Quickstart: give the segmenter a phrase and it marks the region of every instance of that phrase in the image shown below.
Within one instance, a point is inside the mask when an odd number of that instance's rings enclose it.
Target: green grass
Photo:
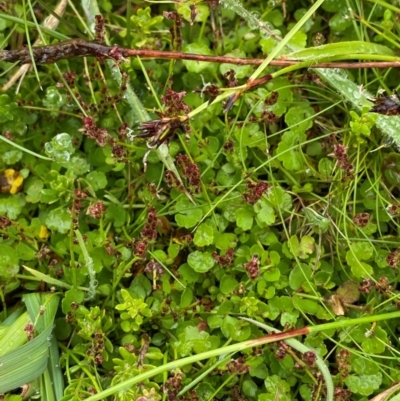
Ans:
[[[35,399],[58,400],[224,401],[315,400],[364,400],[387,391],[395,401],[399,362],[398,315],[399,215],[399,99],[374,100],[383,88],[388,96],[396,93],[399,33],[395,6],[382,1],[242,1],[235,0],[170,2],[116,1],[70,2],[55,31],[46,28],[45,19],[57,3],[25,0],[6,4],[0,12],[0,49],[15,50],[26,44],[31,54],[36,37],[48,44],[69,38],[95,39],[96,14],[105,18],[105,43],[127,48],[183,51],[201,54],[265,59],[259,67],[175,60],[138,59],[69,58],[50,65],[34,65],[19,85],[0,95],[0,300],[0,347],[10,347],[8,337],[15,332],[16,350],[0,352],[0,375],[15,352],[19,360],[29,358],[29,351],[55,323],[49,342],[49,364],[44,344],[34,359],[42,369],[16,367],[1,384],[7,400]],[[369,68],[318,68],[318,63],[357,62],[370,62]],[[0,61],[0,85],[5,85],[19,67]],[[383,103],[393,108],[389,115],[374,113],[372,108]],[[46,309],[47,296],[61,301]],[[281,68],[273,64],[276,60],[295,62]],[[391,62],[391,68],[379,68],[379,62]],[[279,337],[265,337],[266,333],[283,332]],[[36,343],[27,339],[32,327]]]

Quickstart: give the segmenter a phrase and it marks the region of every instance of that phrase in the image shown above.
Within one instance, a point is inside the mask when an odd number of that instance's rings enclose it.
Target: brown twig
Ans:
[[[32,47],[34,59],[36,64],[47,64],[54,63],[60,60],[88,56],[113,58],[117,60],[130,57],[139,57],[149,59],[164,59],[191,60],[201,62],[206,62],[225,63],[239,65],[260,65],[265,59],[252,59],[221,56],[211,56],[179,52],[142,49],[137,49],[121,48],[117,46],[108,46],[102,43],[80,39],[74,39],[45,46]],[[382,61],[373,61],[363,62],[357,61],[355,62],[325,62],[312,64],[310,67],[315,68],[343,68],[347,69],[362,68],[387,68],[400,67],[400,61],[380,62]],[[4,50],[0,51],[0,61],[15,62],[20,62],[23,64],[31,63],[31,59],[29,49],[23,49],[19,50]],[[298,64],[300,61],[290,60],[273,60],[269,63],[272,66],[285,67]]]

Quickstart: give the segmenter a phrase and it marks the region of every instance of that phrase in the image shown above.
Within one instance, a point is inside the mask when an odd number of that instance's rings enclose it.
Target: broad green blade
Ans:
[[[54,319],[59,300],[55,294],[38,294],[29,294],[24,297],[28,312],[21,315],[14,324],[18,322],[18,331],[12,331],[13,339],[26,337],[25,328],[29,322],[33,322],[36,329],[40,334],[32,340],[17,348],[0,356],[0,393],[8,392],[34,380],[46,370],[48,362],[49,348],[51,341]]]
[[[28,313],[25,312],[15,320],[12,324],[8,326],[4,326],[7,330],[2,331],[2,335],[0,341],[0,363],[2,360],[3,356],[17,349],[27,342],[27,336],[24,330],[26,326],[31,320]],[[1,377],[2,367],[0,367],[0,378]]]
[[[36,270],[23,265],[24,269],[31,273],[32,275],[45,282],[48,284],[60,287],[69,289],[73,287],[72,286],[59,280],[53,278],[47,275]]]
[[[283,59],[304,61],[309,60],[318,61],[322,59],[327,59],[338,56],[352,56],[358,54],[375,54],[379,56],[386,55],[395,56],[395,54],[392,50],[385,46],[373,43],[358,41],[351,41],[347,42],[332,43],[324,45],[298,50],[280,57]]]

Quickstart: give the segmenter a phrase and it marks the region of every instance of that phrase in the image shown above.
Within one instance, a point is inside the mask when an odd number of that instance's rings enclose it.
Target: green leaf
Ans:
[[[108,208],[107,209],[105,215],[105,220],[108,221],[114,222],[114,226],[117,227],[121,227],[126,223],[128,216],[126,210],[120,205],[115,204],[111,204],[106,207]]]
[[[194,206],[187,198],[183,198],[177,202],[175,207],[177,213],[175,216],[175,220],[179,227],[190,228],[194,227],[203,217],[203,212],[201,208]]]
[[[285,210],[290,208],[292,202],[291,197],[282,187],[275,185],[268,191],[268,203],[273,207],[278,210]]]
[[[232,233],[225,233],[218,235],[215,240],[215,244],[218,249],[222,250],[226,250],[230,248],[235,248],[238,240],[236,235]]]
[[[3,123],[7,121],[14,120],[14,112],[15,112],[17,108],[17,104],[14,102],[12,102],[7,94],[1,94],[0,97],[0,123]]]
[[[19,271],[19,259],[17,251],[9,245],[0,244],[0,277],[4,279],[9,279],[15,276]]]
[[[63,234],[67,233],[71,229],[72,216],[67,210],[63,209],[52,209],[49,213],[46,219],[45,223],[48,228]]]
[[[221,74],[222,75],[226,74],[228,71],[232,70],[235,72],[235,76],[237,79],[241,79],[247,77],[251,74],[252,70],[252,67],[248,65],[249,66],[243,66],[224,63],[221,63],[219,70]],[[234,49],[233,51],[228,53],[224,55],[225,57],[244,58],[246,57],[246,53],[239,49]]]
[[[254,147],[261,147],[261,146],[265,147],[266,139],[264,132],[261,131],[259,124],[252,123],[248,123],[240,127],[235,128],[234,133],[235,137],[238,141],[240,146],[247,146],[251,148]]]
[[[36,203],[40,202],[41,192],[44,187],[44,183],[41,179],[33,178],[28,181],[24,187],[25,191],[27,195],[25,199],[29,203]]]
[[[34,259],[36,255],[36,251],[30,247],[26,244],[22,242],[18,243],[15,249],[17,251],[18,255],[19,258],[26,261],[32,260]]]
[[[307,130],[311,128],[313,124],[313,120],[311,117],[315,114],[314,109],[308,106],[307,107],[303,106],[297,106],[289,109],[285,116],[285,121],[290,129],[295,135],[299,135],[304,134]],[[304,136],[301,137],[305,139],[301,139],[302,141],[306,140]],[[301,140],[298,138],[298,142]]]
[[[188,287],[186,287],[181,296],[180,305],[181,308],[185,308],[189,306],[191,303],[193,299],[193,291]]]
[[[94,171],[87,174],[86,178],[89,183],[92,187],[94,191],[97,191],[98,189],[102,189],[106,188],[107,184],[107,180],[106,176],[103,172],[99,171]]]
[[[386,345],[388,342],[388,337],[386,332],[378,325],[370,334],[368,333],[369,337],[365,339],[362,343],[362,347],[365,353],[370,354],[382,354],[384,351],[385,353]]]
[[[74,303],[78,305],[80,305],[84,300],[84,293],[82,290],[76,289],[71,289],[67,291],[66,291],[62,300],[62,310],[64,314],[68,314],[66,313],[71,312],[75,309],[71,306]]]
[[[359,285],[355,282],[351,281],[347,281],[341,285],[336,291],[337,295],[339,295],[341,300],[346,303],[350,304],[354,303],[358,301],[360,297]]]
[[[298,257],[301,259],[306,259],[314,252],[315,248],[315,242],[314,238],[308,235],[306,235],[301,238],[300,243],[297,237],[298,236],[292,236],[289,240],[288,242],[289,248],[294,257]]]
[[[22,194],[15,194],[17,195],[8,196],[4,198],[0,198],[0,214],[5,215],[11,219],[14,220],[20,215],[23,209],[26,204]]]
[[[189,355],[193,350],[195,353],[199,353],[207,351],[211,349],[211,344],[208,333],[204,331],[199,331],[197,327],[189,326],[185,328],[183,333],[179,335],[179,341],[175,343],[175,346],[180,355],[183,356]]]
[[[197,73],[198,74],[207,69],[214,69],[212,63],[210,63],[199,61],[195,61],[183,60],[183,63],[189,72]],[[209,47],[204,44],[198,43],[190,43],[183,46],[183,51],[189,53],[205,55],[212,55],[212,52]]]
[[[187,260],[190,267],[192,267],[194,271],[198,272],[199,273],[204,273],[210,270],[214,265],[214,260],[212,256],[209,252],[205,252],[195,251],[191,253],[190,253]]]
[[[220,289],[223,294],[228,294],[235,290],[239,283],[238,282],[233,276],[225,274],[221,279],[220,284]]]
[[[369,264],[362,262],[371,258],[374,250],[372,245],[368,242],[362,241],[351,244],[350,249],[346,254],[346,259],[347,263],[351,266],[351,270],[355,277],[364,278],[368,277],[373,273],[373,268]]]
[[[351,375],[347,377],[344,381],[347,386],[352,393],[368,396],[372,394],[375,390],[379,389],[382,382],[382,373],[371,375]]]
[[[353,371],[359,375],[366,375],[377,374],[379,371],[379,366],[372,360],[368,359],[364,357],[355,357],[350,359],[351,366]]]
[[[223,321],[221,326],[221,330],[223,334],[226,338],[231,338],[236,341],[244,341],[248,339],[251,333],[251,328],[248,324],[244,324],[237,319],[230,316],[226,316]]]
[[[191,284],[196,282],[200,280],[200,274],[194,271],[194,269],[187,263],[185,263],[180,266],[178,270],[179,272],[187,283]]]
[[[252,379],[248,378],[244,380],[242,386],[242,391],[243,393],[246,397],[255,398],[257,394],[258,388],[257,384],[252,380]]]
[[[253,207],[256,214],[256,220],[259,227],[266,227],[270,226],[274,224],[276,219],[276,215],[274,210],[268,203],[265,199],[262,198],[256,202]]]
[[[212,244],[214,240],[214,232],[213,228],[209,225],[205,223],[201,223],[197,228],[194,236],[193,241],[195,245],[200,247],[207,246]]]
[[[304,167],[304,157],[299,146],[302,142],[306,140],[306,136],[303,132],[299,133],[290,130],[285,132],[282,136],[281,142],[279,144],[277,148],[277,154],[278,160],[282,161],[285,168],[292,171],[295,170],[302,170]]]
[[[254,216],[252,208],[250,206],[247,206],[237,209],[235,213],[237,225],[239,227],[245,231],[251,229],[253,225],[253,216]]]
[[[195,389],[195,393],[199,400],[200,401],[208,401],[208,400],[213,398],[213,394],[215,393],[215,389],[210,385],[212,384],[205,382],[201,382]]]

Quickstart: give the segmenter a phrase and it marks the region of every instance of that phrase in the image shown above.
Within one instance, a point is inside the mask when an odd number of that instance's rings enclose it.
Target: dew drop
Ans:
[[[261,16],[259,12],[257,12],[253,11],[255,12],[251,12],[247,21],[249,28],[252,30],[258,29],[260,25]]]

